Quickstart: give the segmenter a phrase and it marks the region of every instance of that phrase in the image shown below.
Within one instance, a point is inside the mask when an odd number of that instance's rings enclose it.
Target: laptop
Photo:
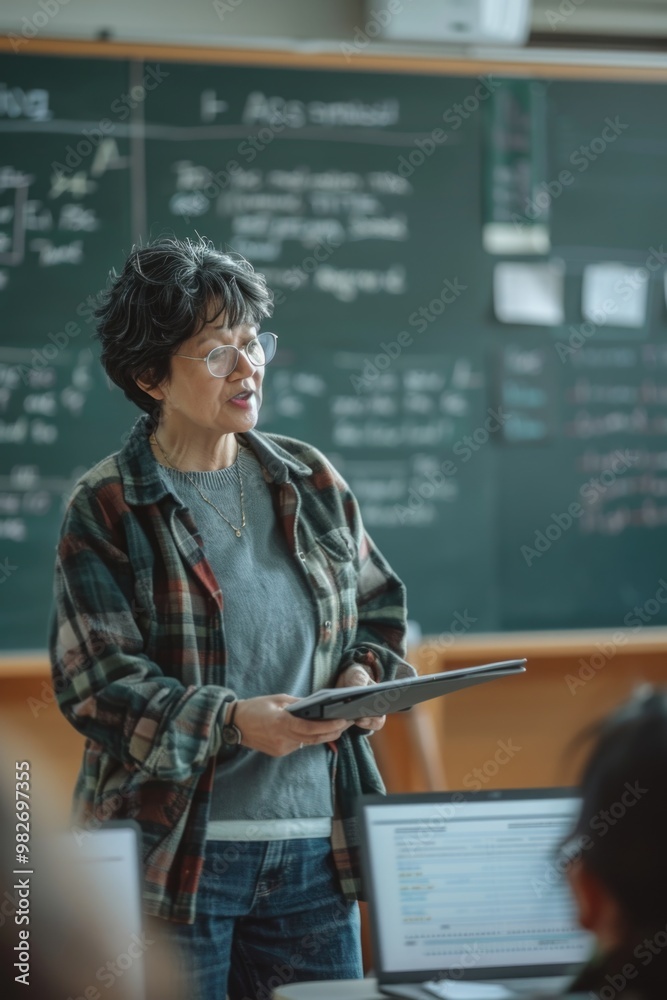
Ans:
[[[571,829],[581,803],[576,789],[523,789],[519,790],[362,796],[359,801],[362,870],[368,903],[374,963],[379,989],[386,994],[408,997],[499,997],[563,990],[593,952],[593,936],[578,926],[574,904],[556,847]]]
[[[67,878],[74,879],[78,891],[83,894],[95,926],[88,944],[100,947],[103,957],[109,959],[110,965],[98,969],[98,980],[106,990],[95,990],[98,996],[111,988],[118,978],[124,1000],[146,1000],[145,967],[145,951],[150,941],[143,932],[142,893],[141,829],[133,820],[112,820],[93,830],[76,829],[61,835],[55,847],[59,851],[57,858]]]

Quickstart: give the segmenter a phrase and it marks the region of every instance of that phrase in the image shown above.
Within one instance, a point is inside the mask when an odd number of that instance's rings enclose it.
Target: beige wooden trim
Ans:
[[[25,40],[18,50],[19,55],[46,55],[119,59],[166,60],[184,62],[346,71],[350,70],[468,76],[491,73],[512,77],[547,78],[645,82],[667,82],[667,67],[616,66],[610,54],[608,65],[572,64],[544,62],[536,58],[530,62],[495,59],[467,59],[451,56],[421,56],[394,54],[356,54],[348,58],[342,51],[305,52],[273,49],[229,48],[213,46],[174,45],[71,39],[35,39]],[[0,52],[14,52],[13,39],[6,35],[0,37]]]
[[[606,629],[492,633],[477,634],[454,638],[453,643],[449,632],[441,636],[424,636],[416,652],[417,657],[425,651],[434,649],[441,654],[443,661],[462,657],[494,660],[535,656],[541,658],[561,658],[571,656],[590,656],[611,642],[616,654],[667,653],[667,627],[646,627],[636,630],[621,627]]]
[[[646,627],[636,630],[618,627],[609,629],[515,632],[493,632],[457,637],[452,641],[450,632],[440,636],[424,636],[421,642],[408,652],[408,660],[419,663],[420,656],[435,649],[445,662],[449,659],[470,658],[493,660],[534,656],[541,659],[560,658],[574,656],[588,656],[600,651],[600,646],[611,643],[618,654],[638,654],[667,653],[667,627]],[[0,678],[10,678],[50,675],[50,662],[48,656],[37,653],[17,654],[5,653],[0,656]]]
[[[50,661],[46,655],[33,654],[25,655],[18,653],[14,655],[10,653],[5,653],[0,656],[0,681],[9,678],[18,680],[22,678],[50,676]]]

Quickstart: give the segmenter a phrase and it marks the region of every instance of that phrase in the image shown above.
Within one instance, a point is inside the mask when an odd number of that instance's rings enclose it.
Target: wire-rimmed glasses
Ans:
[[[241,349],[231,345],[224,345],[213,348],[205,358],[177,354],[173,356],[194,360],[205,361],[211,375],[217,378],[226,377],[236,369],[242,351],[254,367],[262,367],[269,363],[275,356],[278,336],[271,332],[262,332],[257,337],[252,339]]]

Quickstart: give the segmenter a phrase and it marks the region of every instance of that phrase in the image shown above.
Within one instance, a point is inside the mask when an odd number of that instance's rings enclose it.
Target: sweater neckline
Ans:
[[[199,471],[181,470],[164,466],[165,470],[170,476],[172,481],[180,483],[193,482],[200,486],[213,488],[233,484],[238,490],[239,472],[248,471],[249,449],[245,446],[239,446],[235,460],[231,465],[219,469]]]

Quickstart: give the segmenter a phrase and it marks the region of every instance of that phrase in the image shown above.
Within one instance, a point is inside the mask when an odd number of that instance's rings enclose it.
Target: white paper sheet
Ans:
[[[582,313],[585,320],[592,322],[597,326],[607,325],[637,328],[643,327],[646,319],[648,288],[648,273],[646,269],[613,262],[602,262],[586,266],[584,271],[582,293]]]
[[[543,263],[500,262],[495,267],[493,284],[495,313],[499,321],[505,323],[556,326],[564,322],[564,279],[565,269],[562,260]]]

